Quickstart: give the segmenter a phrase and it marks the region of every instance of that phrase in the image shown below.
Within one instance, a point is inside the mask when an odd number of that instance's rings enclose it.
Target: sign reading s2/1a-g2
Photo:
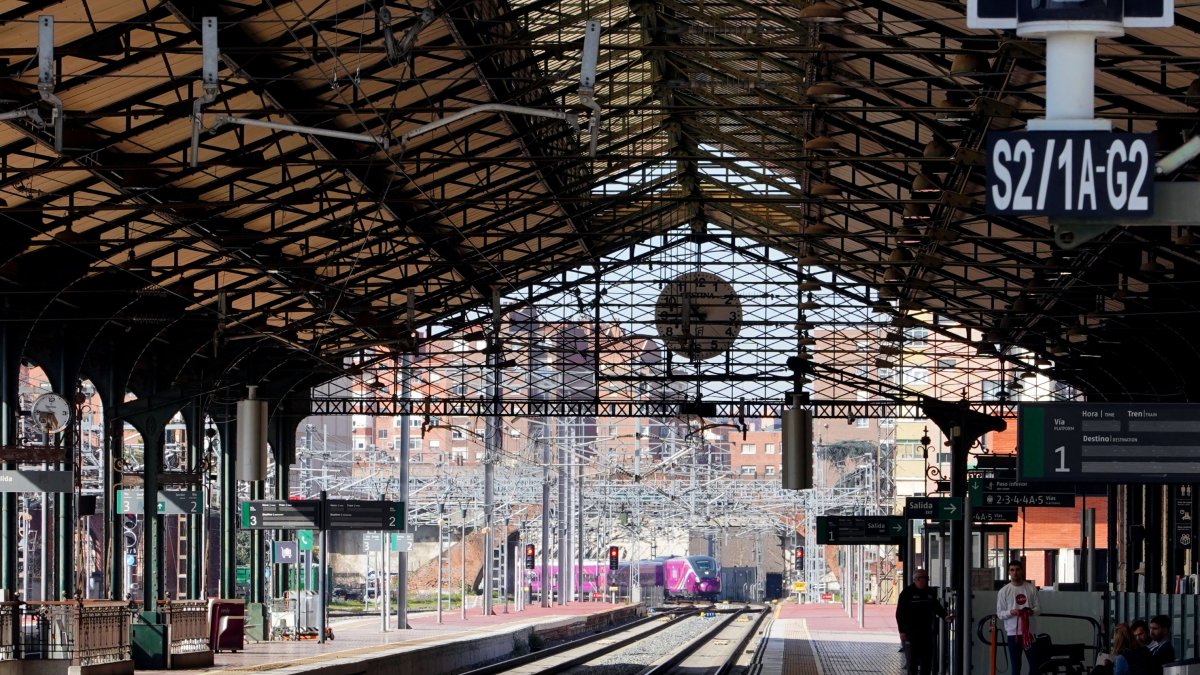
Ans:
[[[1102,132],[1041,131],[1037,132],[993,132],[988,135],[986,208],[988,213],[1003,215],[1112,216],[1147,217],[1153,214],[1154,157],[1152,135]]]

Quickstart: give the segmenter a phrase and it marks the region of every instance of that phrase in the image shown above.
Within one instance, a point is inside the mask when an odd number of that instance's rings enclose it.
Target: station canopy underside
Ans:
[[[173,392],[183,398],[260,386],[267,396],[295,395],[345,374],[383,377],[402,352],[441,368],[433,353],[477,353],[476,372],[490,350],[505,364],[591,370],[576,389],[565,374],[541,399],[603,398],[603,382],[620,382],[638,397],[670,383],[660,399],[777,400],[795,384],[786,357],[808,353],[807,377],[848,397],[904,398],[912,383],[893,379],[916,342],[926,371],[947,368],[945,392],[976,390],[984,379],[1006,386],[1028,372],[1096,400],[1191,399],[1200,358],[1191,336],[1197,304],[1195,235],[1175,227],[1120,227],[1073,251],[1055,250],[1046,220],[984,215],[982,155],[987,130],[1015,130],[1043,112],[1045,44],[1006,32],[967,30],[963,3],[951,0],[572,2],[469,0],[429,4],[316,0],[255,2],[68,0],[59,2],[0,0],[0,113],[37,108],[43,122],[16,116],[0,125],[0,282],[7,331],[24,359],[50,365],[76,360],[80,377],[111,368],[139,398]],[[1096,110],[1119,130],[1154,133],[1162,152],[1194,135],[1200,98],[1200,8],[1179,2],[1175,28],[1138,30],[1098,43]],[[732,281],[746,310],[735,347],[718,358],[694,361],[665,353],[652,316],[665,281],[702,270]],[[202,102],[202,17],[217,17],[220,67],[215,96]],[[581,57],[586,20],[601,24],[593,113],[580,91]],[[38,92],[39,15],[54,16],[54,83]],[[577,116],[581,124],[507,109],[478,112],[416,136],[416,128],[489,102]],[[219,121],[224,116],[349,133],[358,139]],[[57,145],[47,91],[62,101],[61,152]],[[474,398],[450,382],[423,382],[446,398]],[[201,113],[196,167],[191,150],[196,109]],[[501,298],[500,340],[492,321],[493,294]],[[590,122],[597,113],[597,146],[590,153]],[[1171,180],[1193,181],[1196,170],[1187,166]],[[854,373],[851,354],[871,368]]]

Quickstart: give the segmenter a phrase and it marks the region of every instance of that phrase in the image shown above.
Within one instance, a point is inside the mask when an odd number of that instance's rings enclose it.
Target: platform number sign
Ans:
[[[536,548],[534,544],[527,544],[525,548],[525,568],[531,570],[535,568]]]
[[[610,570],[615,571],[619,568],[620,550],[618,546],[609,546],[609,564]]]
[[[1154,142],[1151,134],[1054,131],[1032,132],[993,132],[988,135],[986,209],[988,213],[999,215],[1049,215],[1087,217],[1099,216],[1146,217],[1153,215],[1154,159]]]

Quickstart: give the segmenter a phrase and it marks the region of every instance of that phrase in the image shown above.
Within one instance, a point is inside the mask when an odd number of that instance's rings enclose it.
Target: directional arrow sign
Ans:
[[[901,516],[817,516],[817,544],[902,544],[905,540],[905,518]]]
[[[962,520],[961,499],[949,497],[907,497],[903,516],[910,519],[952,520]]]
[[[1075,485],[1068,483],[1032,483],[1028,482],[973,478],[969,482],[969,490],[972,507],[1010,506],[1074,507],[1075,503]]]

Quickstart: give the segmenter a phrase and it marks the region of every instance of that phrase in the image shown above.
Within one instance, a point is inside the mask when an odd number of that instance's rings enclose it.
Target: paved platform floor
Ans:
[[[142,673],[179,675],[183,673],[233,673],[270,672],[276,675],[305,672],[306,667],[354,656],[383,655],[408,648],[471,639],[492,630],[532,624],[553,623],[567,617],[603,613],[625,605],[601,602],[585,602],[549,607],[529,606],[518,612],[510,606],[507,615],[501,606],[496,606],[494,616],[483,616],[481,608],[468,608],[465,621],[459,609],[445,610],[440,625],[435,612],[409,613],[409,630],[395,630],[395,616],[391,617],[391,629],[382,633],[380,617],[331,620],[334,638],[321,644],[314,640],[259,642],[246,641],[244,650],[237,653],[223,652],[216,654],[213,667],[190,670],[137,670]]]
[[[763,659],[763,675],[841,675],[845,674],[900,675],[903,661],[894,616],[895,606],[866,605],[865,610],[865,625],[860,628],[857,617],[849,617],[840,604],[815,604],[807,605],[783,604],[778,607]]]

